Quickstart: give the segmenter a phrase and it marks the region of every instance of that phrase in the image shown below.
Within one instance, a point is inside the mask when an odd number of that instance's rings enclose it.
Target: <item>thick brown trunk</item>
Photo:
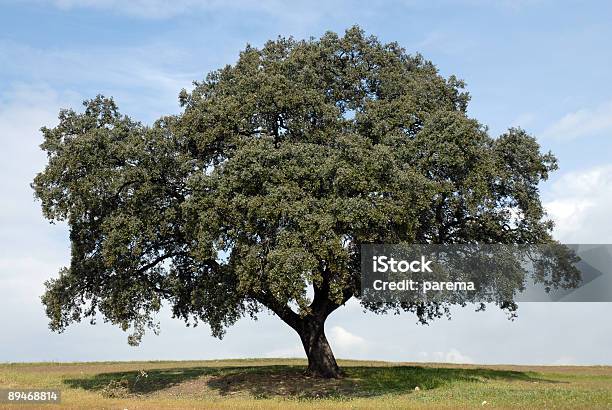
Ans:
[[[340,303],[330,299],[329,279],[332,275],[328,270],[324,269],[323,282],[319,284],[313,284],[314,290],[314,297],[312,302],[309,306],[311,310],[309,314],[302,316],[296,313],[287,305],[278,301],[266,294],[257,295],[258,300],[271,310],[298,333],[308,359],[308,374],[315,377],[330,378],[341,378],[343,374],[338,365],[324,332],[324,324],[327,317],[335,310],[351,298],[355,288],[349,287],[343,290],[343,297]]]
[[[340,378],[342,373],[336,361],[333,353],[324,333],[324,319],[312,317],[307,317],[302,319],[300,324],[296,330],[300,337],[308,359],[308,368],[307,373],[312,376],[326,378]]]

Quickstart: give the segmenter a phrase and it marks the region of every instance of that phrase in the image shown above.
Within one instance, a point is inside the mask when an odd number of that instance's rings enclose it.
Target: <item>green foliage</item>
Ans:
[[[190,92],[183,90],[179,98],[184,110],[180,115],[164,117],[148,127],[119,114],[114,101],[100,96],[85,103],[85,113],[62,110],[58,127],[42,130],[49,163],[32,184],[47,219],[68,222],[72,247],[71,265],[49,282],[43,299],[54,330],[62,330],[73,321],[99,313],[125,329],[134,326],[133,343],[137,343],[146,327],[155,327],[153,316],[167,300],[177,318],[207,322],[216,336],[245,313],[254,315],[264,305],[287,321],[293,316],[325,316],[354,296],[359,296],[359,245],[378,243],[550,243],[552,223],[545,220],[537,186],[557,166],[552,154],[542,154],[534,138],[516,128],[497,138],[489,137],[486,128],[465,114],[469,97],[456,77],[442,78],[433,64],[419,56],[408,55],[397,43],[383,44],[354,26],[342,37],[330,32],[318,40],[300,41],[283,38],[268,42],[261,50],[247,45],[236,63],[211,73]],[[401,305],[424,321],[437,316],[445,305]],[[315,296],[306,294],[311,285]]]

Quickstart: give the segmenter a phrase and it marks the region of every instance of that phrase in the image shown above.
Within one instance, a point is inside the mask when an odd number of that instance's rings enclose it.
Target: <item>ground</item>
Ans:
[[[49,409],[80,409],[84,408],[107,409],[236,409],[240,408],[261,409],[275,408],[290,409],[314,408],[323,409],[420,408],[426,409],[485,408],[558,408],[577,409],[612,408],[612,366],[579,367],[575,366],[499,366],[399,363],[343,360],[338,361],[347,375],[341,380],[314,379],[304,375],[306,361],[297,359],[246,359],[241,360],[154,362],[39,363],[17,364],[0,364],[0,388],[36,388],[59,389],[62,393],[62,404],[29,407]],[[29,409],[24,403],[10,406],[0,404],[0,408]]]

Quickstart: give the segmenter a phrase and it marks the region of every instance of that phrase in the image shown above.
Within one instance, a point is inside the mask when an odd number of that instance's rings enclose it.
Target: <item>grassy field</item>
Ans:
[[[1,408],[86,409],[213,409],[255,408],[301,409],[442,408],[558,408],[577,409],[612,408],[612,367],[493,366],[397,363],[356,361],[340,361],[347,375],[341,380],[312,379],[303,375],[305,361],[296,359],[249,359],[243,360],[160,362],[35,363],[23,364],[0,364],[0,388],[36,388],[61,389],[62,405],[5,405]]]

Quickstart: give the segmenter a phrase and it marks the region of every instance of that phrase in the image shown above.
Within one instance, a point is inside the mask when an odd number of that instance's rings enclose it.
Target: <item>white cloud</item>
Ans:
[[[526,112],[517,116],[510,124],[513,127],[519,127],[524,128],[530,126],[535,122],[536,118],[535,114],[527,112]]]
[[[612,166],[607,165],[564,174],[553,184],[544,205],[549,215],[556,223],[554,234],[556,238],[566,243],[612,243],[612,221],[609,217],[609,208],[612,201]]]
[[[33,305],[42,307],[39,297],[44,293],[44,282],[48,279],[55,276],[68,259],[67,251],[64,254],[28,256],[23,256],[12,258],[4,258],[0,259],[0,289],[2,289],[2,299],[3,303],[9,303],[14,306],[29,305]],[[13,314],[11,310],[2,309],[0,316]],[[8,322],[3,319],[3,323]]]
[[[463,354],[455,348],[451,348],[451,349],[445,352],[439,351],[431,353],[425,352],[421,352],[419,355],[420,361],[428,362],[445,363],[460,363],[465,364],[474,363],[474,360],[470,357]]]
[[[300,344],[295,344],[290,347],[276,349],[271,351],[269,351],[263,354],[264,357],[273,358],[302,358],[306,357],[305,352],[303,348]]]
[[[594,136],[598,136],[608,133],[612,133],[612,101],[608,101],[594,108],[583,108],[573,112],[568,113],[545,129],[541,136],[549,138],[565,139],[563,140]]]
[[[186,12],[189,8],[206,6],[209,7],[220,2],[214,1],[182,0],[167,1],[163,0],[133,0],[129,1],[115,0],[52,0],[53,5],[59,8],[67,10],[78,8],[88,8],[119,11],[127,14],[141,17],[154,18],[171,17]]]
[[[190,13],[203,11],[207,12],[224,11],[247,12],[262,12],[270,16],[279,18],[279,20],[288,20],[299,25],[317,20],[324,16],[348,10],[348,5],[345,1],[323,2],[314,5],[309,1],[284,2],[280,0],[236,0],[232,1],[218,0],[176,0],[170,1],[160,0],[31,0],[38,3],[49,4],[63,10],[85,9],[104,10],[133,17],[149,19],[166,19]]]
[[[340,354],[347,353],[351,353],[355,350],[362,350],[368,346],[365,339],[359,336],[352,333],[340,326],[333,326],[329,333],[329,338],[333,348],[337,350]]]
[[[172,1],[160,0],[30,0],[38,3],[49,4],[64,10],[83,9],[107,10],[136,17],[155,19],[169,18],[199,10],[212,11],[223,9],[230,10],[263,11],[270,15],[296,20],[309,20],[314,17],[318,18],[331,15],[346,14],[346,11],[370,13],[374,10],[390,7],[390,1],[375,0],[369,1],[369,7],[360,9],[346,1],[302,1],[284,2],[280,0],[176,0]],[[463,0],[461,5],[476,7],[494,7],[508,10],[517,11],[543,2],[543,0],[505,0],[491,3],[483,0]],[[391,3],[394,7],[421,8],[426,7],[437,8],[446,7],[450,4],[456,5],[456,1],[441,0],[424,3],[413,0],[399,0]]]
[[[137,46],[92,47],[87,49],[36,48],[29,45],[0,40],[0,53],[3,57],[3,65],[0,69],[0,75],[16,76],[32,83],[54,84],[66,88],[66,84],[83,92],[88,89],[88,99],[98,93],[115,97],[122,111],[143,116],[148,120],[178,111],[178,94],[182,88],[190,89],[193,80],[203,78],[204,72],[186,71],[176,67],[190,61],[191,56],[179,48],[160,42]]]
[[[42,219],[38,204],[34,204],[32,191],[29,185],[35,174],[41,170],[46,160],[46,156],[39,146],[42,141],[41,126],[55,126],[60,108],[73,104],[80,99],[75,93],[67,92],[61,95],[45,85],[26,85],[22,84],[13,87],[0,96],[0,188],[4,194],[0,197],[0,224],[2,228],[1,237],[10,233],[17,234],[32,224],[32,222],[38,223]]]
[[[39,130],[43,125],[52,126],[57,123],[57,115],[60,108],[70,104],[80,98],[73,93],[60,94],[45,86],[19,85],[0,95],[0,190],[4,193],[0,198],[0,240],[2,244],[0,251],[0,278],[3,282],[0,288],[10,296],[33,294],[32,287],[41,288],[43,280],[56,273],[62,260],[67,261],[68,247],[64,245],[65,251],[60,251],[54,234],[66,231],[62,224],[51,226],[42,218],[39,203],[35,202],[30,184],[35,174],[43,168],[47,156],[38,148],[43,139]]]

